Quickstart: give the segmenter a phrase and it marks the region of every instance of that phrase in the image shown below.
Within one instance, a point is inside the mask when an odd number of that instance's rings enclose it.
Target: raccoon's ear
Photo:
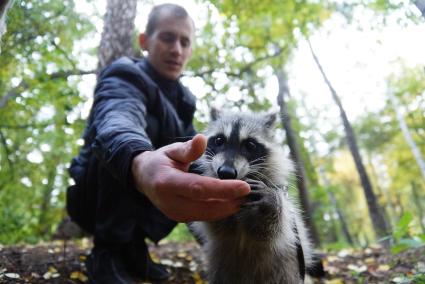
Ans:
[[[220,117],[221,113],[216,107],[212,107],[210,111],[210,113],[211,121],[215,121],[216,120]]]
[[[274,127],[274,126],[276,122],[277,114],[276,112],[271,112],[273,113],[268,113],[264,115],[264,123],[266,128],[270,128]]]

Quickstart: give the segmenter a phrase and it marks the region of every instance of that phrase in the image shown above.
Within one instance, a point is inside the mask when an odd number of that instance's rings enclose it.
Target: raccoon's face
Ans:
[[[207,149],[204,157],[204,174],[210,176],[222,179],[237,179],[244,180],[249,178],[259,180],[267,179],[264,169],[268,168],[265,165],[271,153],[269,145],[267,142],[270,138],[270,129],[275,119],[275,115],[263,115],[231,114],[221,114],[218,116],[213,116],[213,120],[206,134],[208,139]]]

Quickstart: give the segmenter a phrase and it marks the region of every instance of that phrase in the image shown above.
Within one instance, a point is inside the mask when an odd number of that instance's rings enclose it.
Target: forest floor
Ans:
[[[92,246],[90,239],[85,238],[77,241],[55,241],[36,245],[0,246],[0,283],[51,283],[55,284],[78,283],[84,283],[88,281],[86,275],[84,261]],[[395,255],[389,253],[378,247],[372,247],[360,250],[346,249],[333,253],[323,254],[323,262],[326,272],[326,277],[322,279],[313,279],[313,283],[337,284],[342,283],[425,283],[425,245],[415,249],[411,249]],[[194,242],[167,242],[157,246],[151,245],[150,250],[153,259],[167,266],[173,276],[167,281],[161,283],[172,283],[176,284],[191,283],[198,284],[205,283],[205,263],[199,246]]]

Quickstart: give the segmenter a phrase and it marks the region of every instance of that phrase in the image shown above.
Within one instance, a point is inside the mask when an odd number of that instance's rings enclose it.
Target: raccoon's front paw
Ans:
[[[254,211],[258,211],[259,214],[264,215],[270,215],[279,214],[280,210],[280,202],[278,193],[273,189],[269,188],[266,184],[261,181],[255,180],[247,180],[247,182],[251,188],[251,192],[247,197],[247,201],[241,207],[246,209]]]
[[[247,201],[241,206],[240,217],[241,222],[248,233],[256,239],[261,240],[267,240],[273,237],[278,230],[281,210],[281,202],[278,194],[275,190],[268,187],[261,181],[247,181],[250,185],[252,190],[247,197]]]

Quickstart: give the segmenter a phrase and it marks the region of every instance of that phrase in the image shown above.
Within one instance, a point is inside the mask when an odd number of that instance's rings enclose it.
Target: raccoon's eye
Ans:
[[[215,145],[218,146],[222,146],[225,142],[225,137],[221,135],[220,135],[218,136],[214,139],[214,141]]]
[[[255,140],[251,139],[247,139],[244,144],[246,145],[244,146],[248,149],[246,150],[253,151],[257,148],[257,142]]]

